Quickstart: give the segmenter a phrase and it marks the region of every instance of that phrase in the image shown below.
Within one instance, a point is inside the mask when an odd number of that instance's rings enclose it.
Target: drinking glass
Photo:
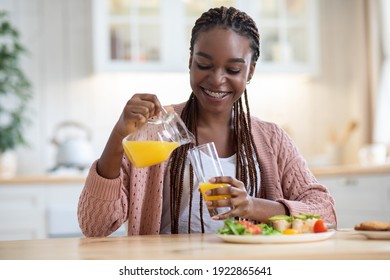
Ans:
[[[210,142],[202,145],[197,146],[193,148],[188,151],[188,155],[195,174],[195,176],[199,184],[199,187],[205,201],[210,201],[231,198],[231,195],[214,195],[210,196],[204,195],[206,191],[211,189],[227,187],[229,185],[225,183],[209,183],[209,178],[220,176],[224,176],[223,171],[215,146],[214,142]],[[208,207],[208,210],[211,217],[230,211],[232,209],[229,207],[224,207],[214,208]]]

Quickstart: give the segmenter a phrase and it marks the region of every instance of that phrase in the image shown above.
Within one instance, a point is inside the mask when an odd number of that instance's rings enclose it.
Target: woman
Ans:
[[[245,13],[233,8],[222,7],[209,10],[201,15],[192,30],[189,65],[192,92],[187,103],[172,105],[173,109],[180,114],[189,129],[196,137],[196,145],[214,142],[228,176],[214,178],[215,182],[228,183],[231,187],[210,191],[212,196],[220,192],[229,192],[231,199],[207,202],[209,207],[232,206],[232,211],[210,218],[201,197],[186,155],[191,145],[184,145],[175,150],[168,161],[154,166],[140,169],[135,168],[124,155],[121,142],[124,137],[144,124],[148,118],[158,115],[162,108],[155,94],[135,94],[127,103],[109,138],[101,157],[92,165],[83,191],[80,197],[78,213],[80,226],[86,236],[108,236],[128,220],[128,235],[170,233],[216,232],[226,218],[233,217],[262,222],[276,214],[312,213],[319,214],[326,222],[336,224],[336,218],[333,200],[326,188],[318,183],[292,141],[282,129],[274,124],[262,121],[250,115],[246,87],[252,78],[259,55],[259,34],[255,22]]]

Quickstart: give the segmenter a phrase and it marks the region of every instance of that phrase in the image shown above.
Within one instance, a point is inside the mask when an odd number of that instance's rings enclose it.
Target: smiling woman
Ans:
[[[127,101],[119,118],[114,127],[100,158],[93,163],[79,201],[79,223],[86,236],[108,236],[127,220],[129,235],[169,233],[197,233],[216,232],[225,219],[237,218],[265,223],[272,216],[298,213],[319,214],[328,223],[336,224],[334,202],[326,187],[318,183],[287,133],[276,124],[261,120],[251,115],[246,85],[253,77],[259,55],[259,33],[255,22],[246,13],[235,8],[222,6],[205,11],[196,21],[191,33],[189,63],[191,92],[186,102],[172,105],[195,138],[195,142],[180,146],[171,155],[167,161],[150,167],[138,168],[128,159],[123,150],[122,139],[130,133],[141,130],[149,118],[159,115],[163,108],[157,96],[149,93],[136,93]],[[225,162],[226,169],[224,175],[211,178],[209,182],[229,185],[222,191],[229,192],[229,198],[204,202],[187,155],[188,150],[194,146],[214,141],[220,160]],[[206,208],[232,207],[230,211],[210,217]],[[208,195],[218,195],[219,189],[212,189]]]

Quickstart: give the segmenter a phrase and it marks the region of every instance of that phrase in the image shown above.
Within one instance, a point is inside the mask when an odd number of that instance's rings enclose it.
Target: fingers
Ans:
[[[156,95],[152,94],[142,93],[137,93],[132,96],[130,100],[128,100],[122,113],[118,123],[118,130],[120,134],[125,136],[129,133],[133,132],[147,122],[149,118],[156,116],[161,112],[162,108],[161,104]]]
[[[156,95],[152,94],[148,94],[136,94],[126,103],[125,111],[128,117],[141,121],[146,121],[149,117],[157,116],[162,109],[162,107]]]
[[[210,179],[210,183],[223,183],[228,184],[228,187],[222,187],[209,190],[204,195],[211,196],[229,196],[224,199],[212,200],[206,201],[207,207],[211,208],[230,207],[231,210],[213,217],[214,220],[221,220],[226,219],[230,217],[238,217],[245,218],[247,215],[250,207],[250,203],[249,198],[244,185],[241,181],[229,176],[221,176]]]
[[[209,180],[210,183],[225,183],[235,188],[242,189],[240,190],[245,190],[245,187],[243,183],[235,178],[230,176],[220,176],[218,177],[214,177]]]
[[[232,217],[236,217],[238,216],[233,213],[233,210],[226,212],[222,214],[216,215],[218,216],[213,216],[212,219],[215,220],[224,220],[228,219]]]
[[[244,194],[246,197],[246,189],[243,183],[243,182],[240,181],[230,176],[218,176],[220,177],[215,177],[210,179],[209,182],[215,184],[226,184],[229,186],[227,187],[222,187],[211,189],[205,192],[205,195],[211,196],[222,195],[231,195],[231,197],[236,197]]]

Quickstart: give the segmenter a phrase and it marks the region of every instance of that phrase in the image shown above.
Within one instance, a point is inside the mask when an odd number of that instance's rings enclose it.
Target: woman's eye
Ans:
[[[206,70],[211,68],[211,66],[210,65],[197,63],[197,67],[202,70]]]
[[[231,69],[227,69],[227,72],[230,74],[236,74],[240,73],[241,70],[236,68],[233,69],[232,67]]]

